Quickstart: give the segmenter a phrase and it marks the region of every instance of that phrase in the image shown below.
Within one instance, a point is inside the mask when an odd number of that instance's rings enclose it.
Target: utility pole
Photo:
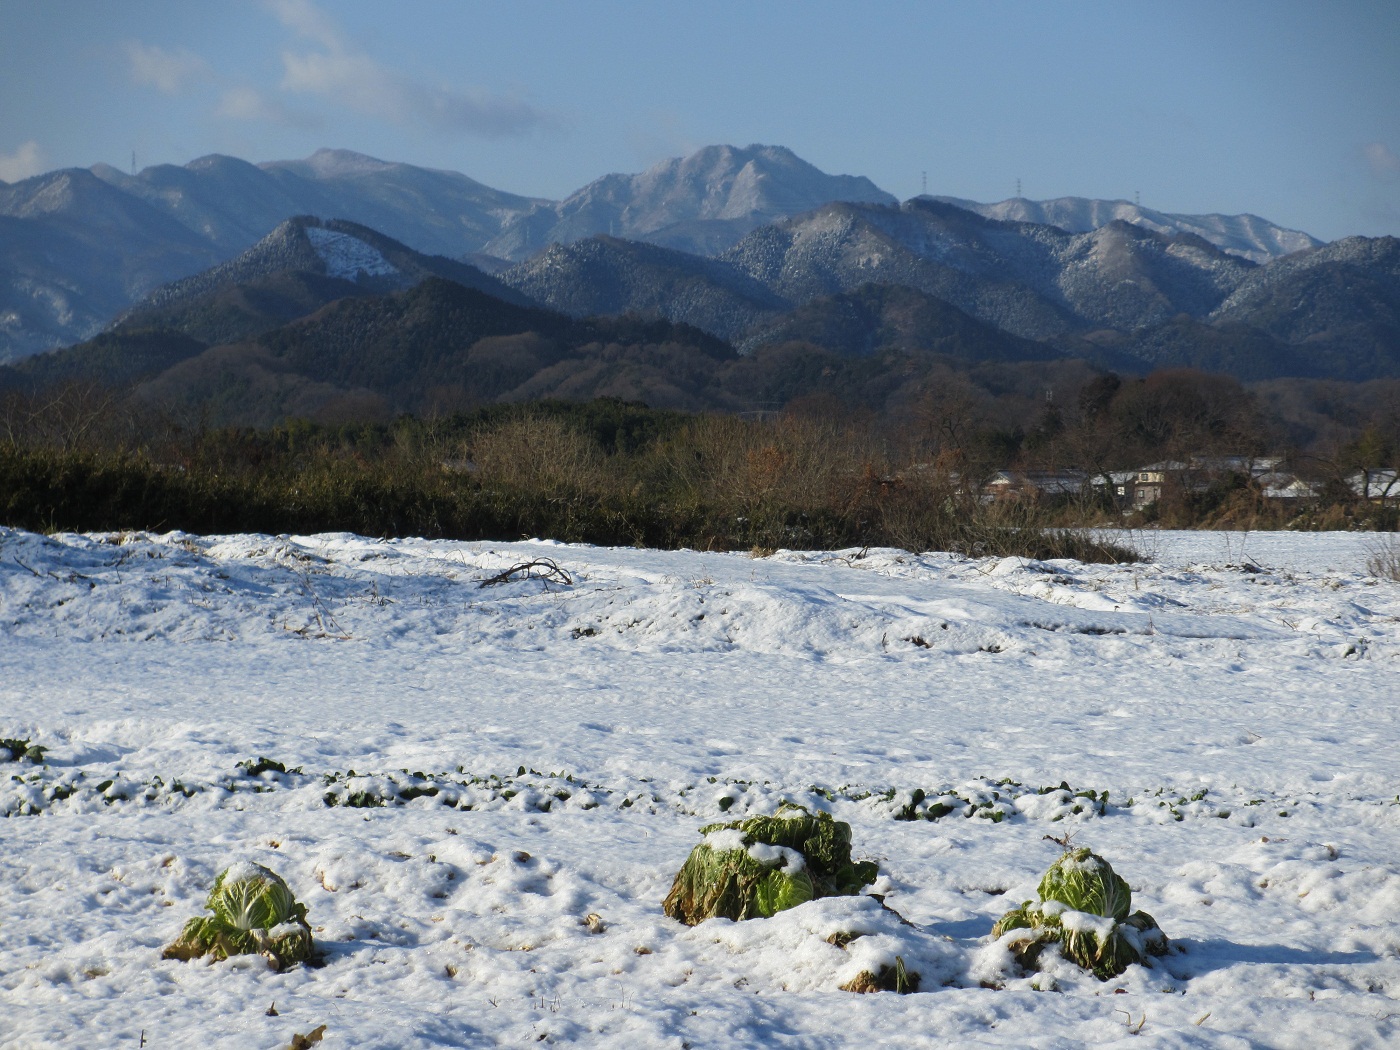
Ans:
[[[922,172],[922,187],[921,191],[922,195],[927,195],[927,172],[926,170]]]
[[[132,176],[136,176],[136,154],[134,149],[131,154],[131,172]]]
[[[1022,180],[1018,177],[1016,180],[1016,197],[1017,199],[1021,198],[1022,194]]]

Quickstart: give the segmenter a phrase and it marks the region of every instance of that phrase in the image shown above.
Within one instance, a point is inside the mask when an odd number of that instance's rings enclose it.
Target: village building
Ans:
[[[1393,504],[1400,505],[1400,470],[1393,468],[1368,468],[1349,476],[1347,480],[1353,492],[1365,499],[1383,506]]]
[[[1321,485],[1280,469],[1284,461],[1281,457],[1203,456],[1181,461],[1160,461],[1131,470],[1090,473],[1079,469],[1039,470],[1006,468],[995,472],[981,487],[982,502],[1051,502],[1099,495],[1125,511],[1141,511],[1160,501],[1166,491],[1203,492],[1230,475],[1244,476],[1265,500],[1298,501],[1319,497]],[[1396,471],[1369,471],[1365,481],[1359,473],[1351,480],[1359,493],[1363,485],[1374,500],[1400,499],[1400,484],[1396,480]]]
[[[1089,490],[1089,476],[1083,471],[1075,469],[1057,470],[1016,470],[1006,469],[996,471],[984,485],[982,490],[984,501],[991,502],[1023,501],[1038,502],[1050,499],[1076,497]]]
[[[1139,468],[1132,483],[1132,509],[1140,510],[1159,502],[1168,485],[1185,492],[1204,492],[1216,480],[1227,475],[1244,475],[1265,490],[1266,498],[1295,498],[1305,484],[1289,474],[1287,482],[1278,471],[1283,462],[1282,457],[1260,457],[1237,455],[1221,456],[1194,456],[1186,461],[1163,461]],[[1276,491],[1279,495],[1270,497],[1269,491]],[[1263,479],[1272,479],[1266,486]],[[1314,494],[1309,488],[1308,495]]]

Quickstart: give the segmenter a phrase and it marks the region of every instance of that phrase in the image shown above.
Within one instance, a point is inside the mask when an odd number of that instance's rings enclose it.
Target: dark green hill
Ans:
[[[1189,368],[1225,374],[1248,381],[1284,376],[1309,377],[1327,375],[1329,367],[1304,348],[1288,344],[1255,327],[1238,323],[1208,324],[1183,315],[1162,324],[1131,332],[1105,330],[1088,334],[1083,341],[1095,350],[1083,354],[1097,360],[1109,360],[1112,354],[1126,362],[1135,362],[1137,367],[1118,366],[1120,370],[1142,372],[1164,368]]]
[[[205,350],[206,344],[180,333],[162,329],[100,334],[86,343],[24,359],[8,370],[9,384],[0,374],[0,386],[41,388],[63,382],[95,383],[112,387],[122,387],[145,377],[157,374]]]
[[[710,407],[699,389],[712,380],[718,363],[735,358],[729,345],[688,326],[629,317],[576,320],[554,312],[511,303],[435,277],[401,293],[340,300],[311,315],[250,340],[214,347],[184,360],[140,386],[141,397],[165,405],[205,406],[216,419],[250,423],[269,422],[291,415],[338,418],[466,409],[496,401],[553,395],[582,399],[598,396],[624,396],[672,407]]]
[[[1050,345],[1020,338],[979,320],[933,295],[900,285],[866,284],[851,292],[819,297],[775,321],[750,331],[740,347],[749,349],[768,344],[802,340],[845,356],[866,357],[883,350],[923,351],[971,361],[1007,361],[1052,359],[1063,356]]]
[[[117,320],[114,329],[170,328],[212,345],[249,338],[311,313],[337,299],[401,291],[432,277],[443,278],[519,305],[533,305],[530,299],[474,266],[445,257],[425,255],[371,229],[352,222],[301,216],[283,222],[255,245],[225,263],[157,289]]]

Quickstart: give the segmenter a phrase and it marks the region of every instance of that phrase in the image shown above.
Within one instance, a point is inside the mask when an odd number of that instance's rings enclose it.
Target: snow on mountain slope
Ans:
[[[343,220],[299,216],[282,223],[247,251],[215,267],[156,289],[117,323],[175,328],[210,343],[248,337],[297,317],[295,309],[310,311],[346,294],[343,284],[325,288],[315,297],[318,301],[288,300],[289,313],[254,315],[248,319],[251,326],[230,331],[224,323],[210,325],[201,306],[242,286],[281,278],[302,271],[353,282],[379,292],[404,289],[435,275],[516,303],[526,302],[523,296],[471,265],[446,258],[425,256],[369,228]],[[190,311],[190,316],[176,316],[181,309]]]
[[[1118,566],[954,558],[883,550],[742,555],[323,536],[37,535],[0,529],[0,733],[49,747],[45,763],[0,763],[6,849],[0,859],[0,1046],[76,1045],[98,1030],[110,1045],[272,1047],[325,1023],[327,1045],[406,1048],[551,1043],[592,1046],[864,1045],[1042,1047],[1150,1041],[1183,1048],[1239,1045],[1389,1047],[1399,1038],[1400,944],[1392,918],[1400,904],[1400,807],[1393,802],[1400,589],[1363,574],[1366,536],[1166,533],[1136,538],[1152,561]],[[856,856],[878,860],[885,910],[869,897],[819,900],[767,920],[680,927],[659,904],[703,823],[772,810],[787,798],[851,822]],[[997,915],[1030,896],[1064,834],[1108,857],[1177,946],[1171,955],[1104,984],[1059,962],[1032,981],[987,936]],[[256,957],[212,965],[159,959],[223,865],[246,856],[276,869],[306,905],[327,965],[272,974]],[[917,996],[838,992],[854,971],[898,958],[925,978]],[[571,580],[483,583],[518,564],[552,558]],[[251,773],[236,764],[261,755],[288,768]],[[830,941],[840,931],[864,933],[844,949]]]
[[[994,203],[984,203],[952,197],[941,196],[933,198],[999,220],[1045,223],[1076,233],[1084,233],[1120,220],[1165,234],[1193,233],[1231,253],[1262,263],[1290,253],[1320,246],[1322,242],[1303,232],[1282,227],[1254,215],[1191,215],[1160,212],[1125,200],[1104,200],[1070,197],[1041,201],[1013,198]]]
[[[274,168],[285,170],[306,178],[324,180],[348,177],[381,175],[406,166],[386,161],[350,150],[321,148],[308,157],[300,160],[288,160],[267,162],[260,166],[265,169]]]
[[[632,312],[687,323],[725,339],[734,340],[758,322],[778,314],[790,306],[763,285],[722,261],[674,251],[643,242],[625,241],[600,235],[568,245],[556,245],[501,274],[501,280],[550,308],[577,316]]]
[[[721,257],[798,303],[872,282],[902,284],[941,298],[975,317],[1026,339],[1048,339],[1078,327],[1138,328],[1162,322],[1184,312],[1198,315],[1215,307],[1255,266],[1192,236],[1170,238],[1120,221],[1077,236],[1045,224],[997,221],[926,197],[896,207],[839,203],[758,229]]]
[[[583,187],[558,204],[540,208],[507,225],[500,236],[487,245],[485,251],[507,258],[523,260],[549,243],[570,243],[601,233],[708,255],[719,253],[765,222],[811,210],[834,200],[894,204],[896,199],[863,177],[826,174],[783,147],[756,145],[740,148],[725,145],[707,147],[688,156],[668,159],[637,175],[610,174]]]
[[[399,272],[375,247],[356,237],[333,230],[307,225],[304,231],[319,258],[324,262],[327,275],[333,277],[354,280],[358,275],[394,277]]]

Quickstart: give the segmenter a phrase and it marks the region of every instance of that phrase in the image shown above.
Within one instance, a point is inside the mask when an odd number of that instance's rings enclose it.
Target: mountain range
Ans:
[[[1400,240],[1358,237],[1286,251],[1304,237],[1252,218],[1123,213],[1124,202],[1040,202],[1042,222],[927,196],[899,203],[862,178],[826,175],[782,149],[714,147],[635,176],[610,176],[557,203],[506,195],[464,177],[327,150],[302,161],[255,166],[225,157],[125,176],[110,169],[70,170],[0,188],[0,240],[12,264],[0,274],[10,330],[60,339],[66,326],[89,336],[63,350],[20,354],[0,371],[0,390],[79,380],[129,387],[138,401],[210,422],[265,425],[297,414],[326,421],[465,410],[495,401],[613,396],[671,408],[739,411],[822,397],[877,414],[915,403],[959,371],[982,369],[987,383],[1029,384],[1097,369],[1137,373],[1186,366],[1252,380],[1292,377],[1360,380],[1400,376]],[[321,214],[349,210],[381,224]]]
[[[1280,227],[1254,215],[1193,215],[1165,213],[1123,200],[1100,200],[1078,197],[1067,197],[1041,201],[1014,198],[994,203],[983,203],[954,197],[939,196],[930,198],[995,219],[1052,225],[1073,233],[1087,232],[1115,221],[1123,221],[1164,234],[1193,233],[1229,252],[1260,263],[1291,253],[1321,246],[1322,242],[1306,233]]]
[[[406,290],[432,277],[442,278],[517,305],[534,305],[530,299],[474,266],[445,257],[424,255],[368,227],[344,220],[325,221],[310,215],[284,221],[254,246],[225,263],[157,289],[116,320],[115,330],[171,328],[211,345],[249,338],[306,315],[337,300]]]
[[[896,286],[871,286],[794,308],[732,265],[646,244],[601,237],[569,247],[586,263],[579,272],[586,287],[602,287],[590,265],[598,256],[617,277],[614,305],[635,301],[655,274],[671,272],[670,301],[681,302],[688,283],[701,303],[707,288],[723,290],[772,335],[748,354],[691,324],[629,310],[621,316],[576,316],[538,304],[518,287],[464,263],[422,254],[356,223],[301,217],[289,220],[236,259],[156,290],[91,341],[0,367],[0,392],[70,380],[122,387],[164,415],[216,424],[266,425],[296,415],[326,421],[391,418],[394,414],[459,411],[506,399],[615,397],[673,409],[738,411],[779,406],[801,397],[852,397],[875,408],[912,397],[943,360],[1060,363],[1057,351],[1010,335],[920,291]],[[686,267],[707,271],[708,282],[692,280]]]
[[[462,260],[426,255],[361,224],[306,216],[288,220],[234,259],[158,288],[89,342],[0,367],[0,389],[78,380],[131,387],[139,401],[211,422],[265,425],[295,415],[329,421],[465,410],[498,400],[613,396],[666,408],[742,410],[826,397],[863,411],[884,412],[913,403],[961,369],[1000,367],[998,384],[1085,373],[1089,365],[1132,372],[1183,365],[1248,378],[1400,375],[1400,241],[1353,238],[1258,266],[1190,234],[1166,235],[1120,221],[1080,235],[1042,224],[997,221],[929,198],[898,204],[835,203],[755,229],[717,258],[603,235],[548,249],[493,276]]]
[[[744,353],[782,339],[804,339],[846,356],[897,346],[935,347],[955,358],[1008,359],[981,335],[962,344],[972,321],[1020,345],[1020,359],[1082,358],[1104,367],[1139,373],[1166,367],[1197,367],[1251,380],[1288,376],[1360,379],[1400,375],[1400,242],[1393,238],[1350,238],[1257,264],[1189,232],[1163,233],[1121,220],[1077,234],[1052,225],[993,219],[925,196],[898,205],[838,202],[758,227],[716,258],[702,257],[603,236],[551,248],[498,274],[503,281],[551,308],[577,316],[631,311],[690,324],[731,341]],[[876,307],[882,316],[899,305],[900,321],[864,328],[853,319]],[[813,328],[814,317],[833,321]]]
[[[780,146],[710,146],[687,157],[667,160],[638,175],[606,175],[558,202],[503,192],[458,173],[387,162],[344,150],[321,150],[306,159],[257,164],[217,155],[127,174],[102,163],[89,169],[63,169],[0,187],[0,363],[91,337],[155,289],[231,260],[290,217],[308,215],[351,221],[428,255],[477,264],[489,272],[532,261],[552,244],[571,245],[600,235],[706,258],[726,258],[762,229],[842,201],[899,214],[898,201],[863,177],[826,174]],[[998,217],[1048,221],[1075,234],[1121,218],[1168,236],[1190,232],[1246,260],[1270,258],[1317,242],[1254,217],[1182,216],[1148,211],[1124,212],[1125,202],[1018,202],[1041,212]],[[740,264],[702,276],[747,303],[744,317],[707,326],[730,337],[792,301],[788,291],[756,289]],[[1015,333],[1046,332],[1057,326],[1045,307],[1008,288],[994,294],[985,288],[962,291],[964,305],[979,296],[1006,300],[987,316],[1027,315]],[[999,206],[962,202],[964,211],[1003,208]],[[800,275],[783,283],[801,286]],[[753,262],[754,244],[743,250]]]

